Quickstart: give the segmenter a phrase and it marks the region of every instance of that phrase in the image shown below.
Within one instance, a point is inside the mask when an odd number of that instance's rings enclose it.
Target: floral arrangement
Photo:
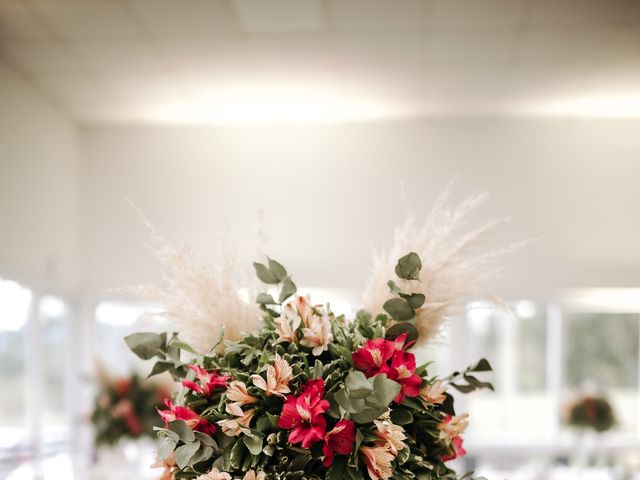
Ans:
[[[102,373],[100,377],[99,391],[96,397],[93,411],[90,418],[94,428],[96,446],[110,446],[114,445],[123,438],[136,439],[143,437],[155,437],[154,427],[159,427],[163,425],[156,413],[156,408],[162,405],[162,400],[170,395],[170,391],[162,385],[144,380],[136,374],[126,377],[114,378],[108,377]]]
[[[612,428],[616,422],[613,410],[607,398],[600,396],[588,394],[583,394],[570,405],[567,410],[566,423],[571,426],[583,429],[590,429],[599,432],[603,432]]]
[[[471,473],[458,477],[447,462],[465,455],[462,436],[468,424],[468,415],[455,412],[452,389],[465,393],[493,386],[479,377],[492,369],[486,360],[441,379],[429,373],[429,363],[419,365],[412,349],[438,335],[443,325],[473,297],[489,298],[481,284],[495,271],[494,260],[515,246],[478,255],[471,252],[497,221],[457,236],[456,227],[484,200],[484,195],[473,196],[454,210],[445,207],[446,192],[438,201],[425,226],[418,230],[412,217],[397,231],[391,252],[377,254],[363,301],[364,307],[352,319],[333,311],[330,304],[314,304],[308,296],[297,295],[297,287],[282,264],[272,259],[254,265],[257,278],[268,287],[265,292],[252,287],[241,289],[232,279],[232,255],[225,251],[223,267],[213,273],[196,265],[187,247],[174,247],[152,230],[159,257],[166,268],[166,288],[137,287],[134,292],[159,304],[147,314],[172,322],[179,334],[136,333],[125,338],[128,345],[142,359],[156,359],[151,374],[168,372],[181,387],[174,399],[167,399],[158,411],[165,425],[157,430],[161,441],[156,465],[164,468],[161,479],[231,480],[402,479],[437,480],[471,478]],[[255,302],[246,301],[240,291],[248,292]]]

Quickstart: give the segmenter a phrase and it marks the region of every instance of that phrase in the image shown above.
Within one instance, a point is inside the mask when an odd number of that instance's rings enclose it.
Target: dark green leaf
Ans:
[[[411,413],[407,410],[403,409],[395,409],[391,411],[390,416],[393,423],[399,425],[405,425],[409,424],[413,422],[413,417]]]
[[[422,267],[422,263],[420,258],[417,253],[411,251],[410,253],[400,258],[395,268],[395,272],[398,277],[404,279],[411,280],[415,280],[419,279],[419,274]]]
[[[477,364],[470,368],[469,367],[469,371],[478,372],[492,371],[492,368],[490,364],[486,359],[483,358],[479,360]]]
[[[417,330],[415,326],[408,322],[402,322],[394,325],[388,329],[386,334],[386,338],[392,340],[403,334],[407,335],[406,339],[406,343],[409,344],[417,341],[419,335]]]
[[[415,313],[413,308],[404,300],[400,298],[394,298],[389,300],[388,300],[383,304],[383,308],[393,319],[401,321],[405,321],[410,319],[414,317]]]
[[[426,296],[420,293],[407,294],[399,293],[400,297],[406,300],[412,308],[416,309],[420,308],[424,304]]]

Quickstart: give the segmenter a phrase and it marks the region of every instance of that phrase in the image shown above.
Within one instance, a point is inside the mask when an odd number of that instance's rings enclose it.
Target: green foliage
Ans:
[[[161,386],[144,380],[135,374],[129,377],[117,378],[104,378],[99,386],[99,390],[95,399],[91,420],[94,427],[95,445],[113,445],[123,438],[135,439],[147,436],[154,437],[154,428],[160,426],[161,422],[156,412],[156,408],[161,407],[163,399],[169,396],[169,392]],[[141,354],[146,355],[146,351],[143,349]]]
[[[419,274],[422,267],[422,261],[416,252],[410,252],[410,253],[400,258],[395,268],[396,275],[400,278],[410,280],[419,280]]]
[[[226,342],[222,351],[214,346],[209,354],[200,355],[174,335],[146,333],[130,335],[126,340],[133,352],[142,358],[155,360],[150,374],[169,372],[176,381],[198,381],[193,371],[187,368],[187,360],[205,369],[244,383],[248,392],[256,401],[243,406],[243,413],[252,410],[251,421],[233,436],[225,435],[220,427],[211,435],[193,429],[195,425],[178,419],[157,430],[160,439],[159,456],[165,458],[174,452],[178,468],[173,474],[174,479],[194,479],[215,467],[239,480],[250,469],[266,472],[267,480],[311,480],[332,479],[369,480],[369,474],[359,449],[379,442],[377,422],[384,421],[402,428],[406,436],[405,444],[393,462],[393,479],[456,480],[457,476],[442,460],[452,449],[440,439],[440,427],[446,416],[455,414],[452,396],[447,393],[442,403],[430,403],[422,397],[404,397],[401,403],[396,403],[403,386],[384,372],[368,376],[356,369],[353,355],[370,340],[393,339],[406,334],[405,350],[419,338],[415,324],[416,310],[425,308],[425,296],[419,293],[405,292],[392,280],[388,282],[391,297],[384,305],[385,314],[375,316],[360,310],[351,322],[331,313],[329,307],[310,307],[312,315],[329,318],[332,340],[320,354],[302,341],[308,326],[302,323],[286,338],[281,338],[275,324],[285,303],[292,300],[298,289],[283,265],[268,257],[265,263],[253,263],[257,277],[268,286],[268,292],[259,293],[255,301],[263,311],[262,327],[238,341]],[[286,398],[272,394],[267,394],[253,383],[252,374],[267,380],[267,372],[277,355],[291,366],[292,377],[288,385],[291,395],[298,395],[311,379],[323,379],[329,409],[324,413],[328,433],[342,418],[355,422],[355,446],[352,455],[336,454],[332,466],[323,466],[323,440],[306,449],[289,442],[289,432],[277,427]],[[208,425],[236,418],[226,409],[230,402],[223,387],[205,395],[182,387],[176,397],[175,403],[190,410]],[[442,380],[452,387],[464,392],[492,386],[477,376],[492,369],[485,359],[475,365]],[[414,251],[398,260],[395,273],[403,280],[418,281],[422,262]],[[436,379],[428,376],[426,364],[414,369],[423,386],[432,384]]]

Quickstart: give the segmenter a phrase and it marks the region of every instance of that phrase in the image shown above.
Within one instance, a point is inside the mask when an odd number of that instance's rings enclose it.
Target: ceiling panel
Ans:
[[[237,33],[238,29],[228,2],[219,0],[135,0],[130,4],[133,13],[139,21],[144,32],[154,38],[161,39],[172,38],[189,39],[193,38],[197,39],[213,37],[223,34],[230,34]]]
[[[7,2],[5,3],[0,3],[0,41],[16,42],[23,41],[45,41],[49,39],[48,34],[36,18],[32,15],[26,2]]]
[[[241,30],[247,33],[263,34],[289,32],[299,32],[316,33],[324,30],[326,22],[321,0],[231,0],[234,13]]]
[[[34,9],[38,15],[60,38],[71,41],[111,40],[116,41],[138,39],[142,38],[142,33],[121,2],[110,0],[58,0],[54,1],[40,0],[33,3]]]
[[[430,30],[448,30],[463,31],[476,30],[517,29],[522,23],[529,4],[531,0],[445,0],[426,0],[427,25]]]
[[[3,51],[27,73],[38,76],[43,74],[62,75],[69,75],[86,73],[87,69],[85,65],[65,47],[54,43],[22,43],[18,44],[7,44],[3,45]]]
[[[423,32],[425,28],[425,3],[421,0],[327,0],[327,8],[332,30],[350,33],[378,33],[382,34],[399,33],[405,34],[410,33]]]
[[[640,3],[636,0],[532,0],[527,17],[527,21],[529,25],[541,28],[596,27],[613,27],[638,26],[640,18]]]
[[[71,52],[86,65],[93,74],[111,74],[115,72],[126,72],[130,74],[146,73],[150,72],[157,73],[166,72],[168,65],[163,54],[157,51],[153,46],[143,42],[102,43],[86,42],[77,42],[68,47]]]

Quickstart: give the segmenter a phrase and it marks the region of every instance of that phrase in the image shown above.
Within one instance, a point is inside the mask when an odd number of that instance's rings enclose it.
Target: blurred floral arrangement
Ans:
[[[465,393],[493,386],[478,376],[492,368],[486,360],[441,379],[428,373],[429,363],[418,365],[411,349],[437,336],[443,324],[472,297],[487,297],[480,284],[494,271],[494,260],[516,246],[479,255],[470,252],[497,221],[456,237],[453,231],[485,197],[473,196],[454,210],[445,207],[446,193],[437,203],[424,228],[417,230],[412,217],[396,233],[394,245],[389,254],[377,254],[363,302],[367,308],[349,319],[332,311],[330,304],[313,304],[309,297],[297,295],[297,288],[284,266],[269,257],[265,263],[253,263],[257,278],[268,287],[262,293],[251,287],[256,303],[245,302],[233,280],[231,255],[226,254],[222,269],[212,273],[195,265],[188,250],[170,245],[153,231],[160,258],[167,268],[166,289],[139,287],[136,292],[161,304],[148,313],[172,321],[180,334],[136,333],[125,338],[128,345],[141,359],[156,359],[151,374],[168,372],[182,387],[173,400],[167,399],[159,412],[165,424],[158,431],[160,442],[158,466],[165,467],[161,479],[231,480],[320,479],[406,479],[437,480],[471,478],[472,473],[459,477],[446,463],[465,454],[462,435],[468,425],[468,414],[456,414],[452,389]]]
[[[616,421],[612,406],[606,397],[588,394],[582,394],[567,407],[566,423],[571,426],[583,429],[590,429],[599,432],[604,432],[611,429],[615,425]]]
[[[136,374],[127,377],[113,378],[101,373],[99,377],[99,390],[96,397],[93,411],[90,418],[94,428],[96,446],[112,446],[116,444],[122,439],[138,439],[142,437],[155,437],[154,427],[162,426],[162,422],[158,417],[156,409],[161,406],[163,400],[171,395],[170,390],[159,383],[146,381]]]

